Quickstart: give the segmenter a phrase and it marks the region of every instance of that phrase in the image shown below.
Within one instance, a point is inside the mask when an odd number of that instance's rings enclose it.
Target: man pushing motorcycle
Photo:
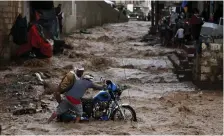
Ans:
[[[105,87],[104,85],[102,86],[96,84],[92,82],[93,76],[89,75],[83,75],[84,71],[84,68],[80,68],[82,69],[77,69],[76,72],[72,71],[71,71],[68,73],[66,75],[62,80],[57,90],[54,95],[55,95],[56,99],[59,104],[56,110],[51,116],[48,120],[48,124],[49,123],[55,118],[59,115],[61,115],[64,113],[65,113],[70,110],[75,112],[76,113],[76,117],[75,122],[78,123],[81,119],[82,113],[83,115],[83,110],[82,106],[81,99],[84,95],[87,90],[91,88],[96,90],[100,90],[104,88]],[[61,94],[65,94],[65,98],[63,99],[61,98]]]

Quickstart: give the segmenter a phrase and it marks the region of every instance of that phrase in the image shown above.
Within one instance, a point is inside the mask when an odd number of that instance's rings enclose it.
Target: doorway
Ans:
[[[29,2],[30,8],[30,14],[31,12],[30,17],[31,21],[35,20],[35,11],[38,10],[50,10],[54,8],[54,4],[53,1],[31,1]]]

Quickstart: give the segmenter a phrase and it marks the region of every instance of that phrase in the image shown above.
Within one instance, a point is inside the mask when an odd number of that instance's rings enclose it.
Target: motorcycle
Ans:
[[[81,121],[88,121],[92,118],[96,120],[124,120],[137,121],[136,113],[135,111],[130,105],[126,104],[120,104],[121,100],[120,97],[125,88],[123,89],[110,81],[111,80],[107,80],[107,87],[103,90],[99,91],[93,98],[83,98],[81,99],[83,107],[83,112],[84,112],[81,118]],[[68,112],[63,114],[58,117],[58,121],[64,122],[68,122],[74,120],[75,120],[75,114],[71,111]],[[125,110],[129,111],[131,114],[130,118],[127,118],[130,116],[126,116],[125,111]]]

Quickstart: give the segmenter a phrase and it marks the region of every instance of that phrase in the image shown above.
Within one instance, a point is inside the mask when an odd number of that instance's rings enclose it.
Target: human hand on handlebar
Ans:
[[[101,82],[106,85],[106,79],[102,79],[104,78],[102,76],[100,79],[100,83]]]

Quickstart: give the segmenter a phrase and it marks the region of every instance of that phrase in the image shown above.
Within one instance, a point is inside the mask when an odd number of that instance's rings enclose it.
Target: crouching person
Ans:
[[[29,56],[31,52],[35,54],[36,58],[41,58],[39,59],[48,58],[52,57],[53,53],[53,47],[54,41],[50,39],[45,39],[43,35],[41,35],[41,26],[37,24],[33,24],[35,25],[32,25],[28,33],[28,41],[27,43],[20,46],[16,53],[17,56],[20,57],[29,57]]]
[[[27,43],[20,45],[19,49],[17,49],[16,54],[17,57],[23,57],[27,58],[31,57],[35,57],[40,59],[49,58],[53,56],[53,48],[54,42],[50,37],[50,35],[48,31],[43,27],[44,22],[46,22],[46,20],[40,19],[40,16],[42,16],[42,13],[40,12],[35,12],[36,14],[36,19],[35,21],[31,23],[30,27],[28,29]]]
[[[96,90],[100,90],[104,88],[104,86],[101,86],[94,84],[91,80],[94,78],[90,75],[85,75],[79,78],[75,78],[75,73],[72,77],[71,74],[67,74],[62,81],[58,88],[58,90],[55,94],[56,99],[59,104],[56,110],[51,116],[48,120],[48,124],[49,123],[55,118],[69,111],[70,110],[76,113],[76,115],[75,122],[78,123],[81,119],[83,113],[82,102],[81,104],[81,99],[84,95],[87,90],[91,88]],[[61,94],[65,94],[65,98],[63,99],[61,98]],[[65,84],[67,86],[65,90],[64,87]]]

